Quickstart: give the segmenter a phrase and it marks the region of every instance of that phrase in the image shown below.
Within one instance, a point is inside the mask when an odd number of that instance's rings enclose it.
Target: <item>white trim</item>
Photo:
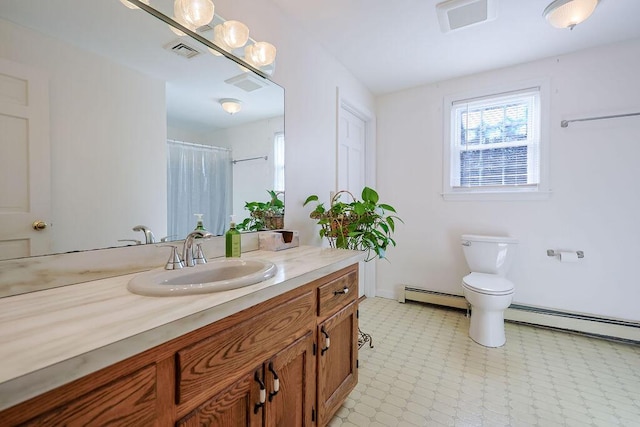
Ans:
[[[515,303],[505,310],[503,318],[507,321],[526,323],[535,326],[550,327],[570,331],[640,342],[640,322],[611,318],[595,316],[583,313],[547,309],[535,306],[521,305]],[[457,308],[466,309],[468,304],[464,296],[436,292],[420,288],[410,288],[403,286],[397,299],[399,302],[415,301]],[[391,299],[397,298],[389,297],[386,292],[384,297]]]
[[[531,200],[546,200],[550,198],[552,191],[506,192],[508,191],[494,192],[456,192],[452,191],[447,193],[441,193],[441,195],[445,201],[508,201]]]
[[[337,165],[340,131],[340,120],[342,116],[342,111],[346,111],[362,120],[365,124],[365,185],[375,189],[376,183],[376,118],[374,113],[366,108],[341,95],[339,87],[336,87],[336,102],[337,106],[336,119],[336,129],[335,156],[336,160],[335,181],[335,191],[340,191],[337,187],[339,171]],[[365,297],[375,297],[377,277],[376,270],[376,260],[362,264],[360,271],[360,289],[363,289]]]

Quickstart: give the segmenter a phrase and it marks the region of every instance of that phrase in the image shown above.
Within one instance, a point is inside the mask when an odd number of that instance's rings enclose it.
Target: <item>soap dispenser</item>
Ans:
[[[203,224],[203,219],[202,221],[203,214],[198,214],[200,213],[193,215],[197,217],[197,223],[195,229],[195,230],[200,231],[206,231],[206,230]]]
[[[230,228],[225,235],[225,253],[226,257],[241,257],[241,236],[240,232],[236,228],[236,226],[233,214],[231,217]]]

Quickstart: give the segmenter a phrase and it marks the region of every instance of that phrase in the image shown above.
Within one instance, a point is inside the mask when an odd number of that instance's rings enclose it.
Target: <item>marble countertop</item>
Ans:
[[[132,274],[9,297],[0,299],[0,411],[11,406],[175,338],[256,304],[279,295],[364,259],[362,252],[304,246],[279,252],[257,251],[243,253],[241,258],[269,260],[277,265],[278,271],[274,277],[266,281],[239,289],[207,294],[165,297],[149,297],[130,293],[126,288]]]

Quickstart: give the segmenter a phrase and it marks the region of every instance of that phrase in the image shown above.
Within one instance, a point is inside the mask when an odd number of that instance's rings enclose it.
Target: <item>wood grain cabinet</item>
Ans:
[[[344,274],[339,275],[325,284],[318,287],[318,313],[317,334],[318,340],[317,367],[317,384],[318,424],[323,426],[327,424],[357,383],[357,335],[358,331],[356,298],[358,293],[357,285],[358,281],[357,271],[349,271]]]
[[[273,426],[284,427],[325,426],[357,383],[357,265],[353,265],[225,318],[154,348],[1,412],[2,425],[155,426],[199,427],[204,426]]]

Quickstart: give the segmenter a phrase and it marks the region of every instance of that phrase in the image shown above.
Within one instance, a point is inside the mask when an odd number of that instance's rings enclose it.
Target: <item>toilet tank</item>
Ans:
[[[515,238],[500,236],[468,235],[461,235],[461,242],[466,260],[471,272],[476,272],[490,274],[495,274],[503,277],[507,274],[512,262],[518,242]]]

